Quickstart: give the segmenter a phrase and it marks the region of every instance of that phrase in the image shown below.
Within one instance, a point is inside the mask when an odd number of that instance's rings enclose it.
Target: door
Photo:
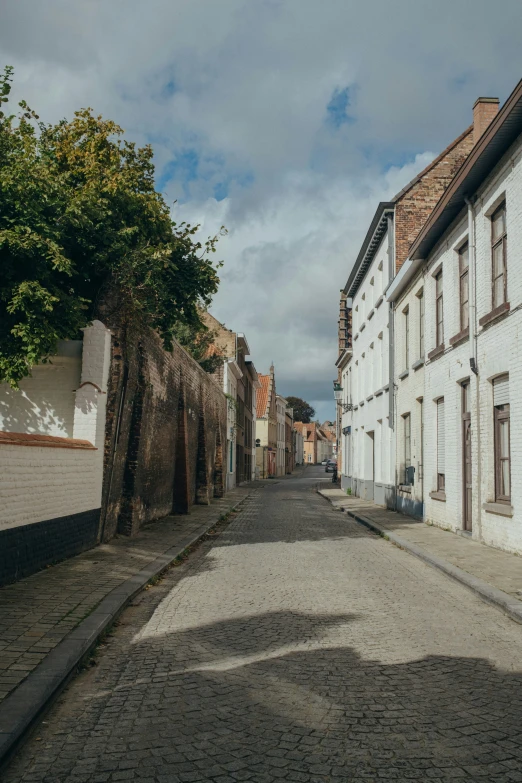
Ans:
[[[462,385],[462,426],[463,480],[463,529],[468,532],[472,532],[472,437],[470,407],[469,401],[470,391],[470,386],[468,381]]]

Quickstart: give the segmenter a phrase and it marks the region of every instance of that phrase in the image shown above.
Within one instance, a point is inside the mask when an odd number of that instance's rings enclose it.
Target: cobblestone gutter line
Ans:
[[[386,529],[367,517],[343,507],[338,502],[332,504],[349,515],[353,519],[362,525],[388,540],[398,547],[414,555],[428,564],[438,569],[470,589],[483,600],[505,612],[510,618],[522,624],[522,602],[493,586],[487,582],[467,572],[439,557]],[[332,499],[318,488],[318,493],[332,503]]]
[[[186,537],[151,561],[142,569],[127,579],[106,595],[87,617],[61,641],[9,696],[0,703],[0,770],[27,736],[35,723],[46,712],[75,673],[82,661],[105,634],[132,599],[154,578],[158,576],[188,549],[196,544],[224,517],[236,510],[255,489],[250,490],[226,510],[221,505],[196,531],[192,530]]]

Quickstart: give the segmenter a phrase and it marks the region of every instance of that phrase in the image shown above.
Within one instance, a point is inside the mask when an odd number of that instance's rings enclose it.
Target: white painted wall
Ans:
[[[387,486],[394,484],[395,456],[393,432],[389,426],[389,392],[387,388],[389,376],[389,306],[383,295],[388,282],[388,235],[386,231],[367,273],[352,301],[353,353],[349,363],[343,371],[343,402],[353,402],[353,413],[344,414],[342,418],[342,428],[351,426],[351,435],[342,434],[343,462],[343,474],[353,480],[376,483]]]
[[[449,346],[449,339],[459,331],[458,266],[457,248],[468,236],[467,215],[464,211],[431,254],[425,275],[426,321],[426,352],[435,347],[435,282],[432,275],[442,265],[443,270],[445,354],[426,364],[425,373],[426,424],[425,429],[426,476],[425,499],[427,520],[442,527],[460,531],[463,526],[461,388],[459,384],[469,376],[471,384],[471,421],[473,442],[473,538],[508,551],[522,553],[522,406],[520,402],[522,389],[522,308],[522,283],[522,141],[518,140],[479,190],[475,206],[477,305],[477,352],[478,378],[470,370],[471,346],[469,340],[454,347]],[[494,472],[493,379],[503,373],[509,373],[511,430],[511,507],[504,508],[504,513],[494,513],[486,506],[494,501]],[[505,197],[507,214],[507,250],[509,316],[485,327],[478,326],[479,319],[491,311],[491,227],[489,215],[496,204]],[[435,399],[444,395],[446,439],[446,499],[438,500],[428,494],[436,488],[436,438]]]
[[[0,529],[29,524],[99,508],[101,503],[107,382],[110,362],[110,333],[100,322],[96,321],[84,331],[83,350],[76,344],[59,344],[60,354],[52,358],[52,364],[34,367],[31,378],[22,381],[20,391],[0,390],[3,431],[48,435],[89,441],[96,448],[87,450],[65,448],[56,443],[52,447],[11,445],[0,440]]]

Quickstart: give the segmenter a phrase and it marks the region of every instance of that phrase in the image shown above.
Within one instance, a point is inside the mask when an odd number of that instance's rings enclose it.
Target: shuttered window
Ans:
[[[444,399],[442,398],[437,401],[437,491],[445,491],[445,412]]]
[[[493,381],[493,391],[494,401],[493,403],[495,407],[500,405],[509,404],[509,374],[501,376]]]
[[[509,392],[509,375],[503,375],[493,381],[494,427],[495,486],[495,498],[497,502],[510,503],[511,499],[510,437],[510,415]]]

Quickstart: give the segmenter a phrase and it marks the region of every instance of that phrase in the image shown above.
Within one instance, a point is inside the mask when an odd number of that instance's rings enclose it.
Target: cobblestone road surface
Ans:
[[[482,602],[463,587],[338,513],[314,492],[311,477],[288,480],[255,493],[222,535],[201,547],[184,566],[172,570],[163,582],[140,596],[124,615],[120,625],[98,657],[98,665],[78,676],[4,775],[5,783],[33,781],[81,783],[134,780],[162,783],[312,782],[341,781],[522,781],[522,628]]]

